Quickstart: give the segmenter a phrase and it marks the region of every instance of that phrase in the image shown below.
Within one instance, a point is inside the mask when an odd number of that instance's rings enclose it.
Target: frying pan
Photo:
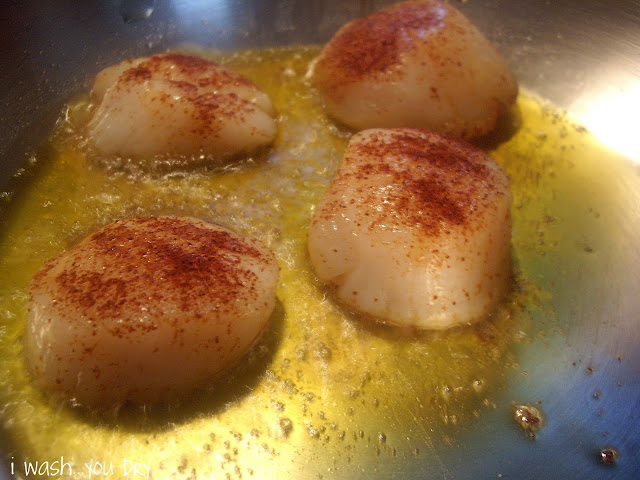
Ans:
[[[357,449],[339,474],[325,468],[324,478],[403,478],[632,479],[640,477],[640,284],[638,235],[640,231],[640,183],[638,169],[631,163],[640,161],[640,3],[636,0],[565,0],[561,1],[471,0],[452,2],[489,37],[511,65],[522,87],[570,114],[623,154],[630,167],[618,170],[625,176],[608,178],[615,195],[600,214],[612,218],[597,235],[596,246],[576,248],[594,254],[587,258],[569,251],[564,258],[532,258],[526,266],[549,293],[561,327],[517,347],[519,369],[509,376],[494,402],[505,407],[512,402],[540,402],[546,422],[535,441],[515,433],[509,407],[490,410],[456,433],[452,446],[419,445],[427,453],[375,461],[378,469],[365,469],[368,459]],[[48,136],[67,99],[88,88],[96,72],[125,58],[144,56],[185,43],[224,50],[297,44],[323,44],[347,20],[372,12],[392,2],[369,0],[334,2],[309,0],[249,1],[148,0],[89,2],[47,0],[36,2],[5,2],[0,9],[0,159],[0,191],[18,188],[30,170],[22,170],[31,152]],[[320,449],[313,456],[302,451],[295,470],[298,478],[323,476],[313,464],[331,465]],[[612,466],[602,461],[601,450],[609,448],[618,452]],[[577,225],[574,233],[578,243],[590,236]],[[409,422],[401,427],[410,435],[422,426]],[[428,444],[428,433],[417,438]],[[594,179],[583,179],[585,189]],[[10,478],[4,467],[0,478]]]

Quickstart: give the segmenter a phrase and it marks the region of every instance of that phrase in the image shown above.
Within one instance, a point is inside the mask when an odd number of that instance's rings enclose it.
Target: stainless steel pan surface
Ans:
[[[465,479],[482,478],[541,479],[634,479],[640,476],[640,212],[640,6],[638,0],[599,1],[451,0],[495,45],[511,66],[526,97],[539,99],[538,103],[520,105],[504,135],[487,139],[483,145],[511,163],[521,154],[539,161],[538,178],[516,178],[520,169],[509,163],[514,180],[527,187],[514,200],[514,256],[519,272],[529,280],[512,299],[514,321],[504,320],[514,333],[498,346],[485,339],[500,357],[483,378],[469,378],[469,388],[461,393],[441,381],[427,396],[429,372],[413,375],[421,366],[405,363],[393,348],[388,351],[398,366],[384,367],[379,375],[375,365],[346,364],[338,344],[310,339],[306,350],[292,346],[287,371],[280,353],[297,331],[288,329],[285,302],[263,347],[268,353],[245,371],[243,394],[222,387],[219,400],[210,400],[211,392],[188,404],[184,415],[173,411],[139,424],[130,412],[123,421],[71,414],[77,429],[106,431],[112,443],[130,437],[131,457],[123,460],[121,444],[114,459],[101,443],[90,460],[114,463],[114,473],[94,470],[93,478],[365,478]],[[392,3],[388,1],[251,0],[137,0],[82,2],[45,0],[38,2],[8,2],[0,6],[0,183],[3,228],[23,198],[18,193],[47,166],[30,165],[71,99],[88,90],[97,71],[122,60],[175,49],[221,53],[247,49],[325,44],[342,24]],[[28,477],[23,462],[31,440],[17,437],[7,407],[0,405],[0,479]],[[347,324],[378,346],[394,341],[394,333],[361,326],[357,321]],[[398,338],[409,352],[443,337],[426,335],[414,339]],[[526,422],[532,408],[541,412],[542,424],[536,431],[521,428]],[[342,392],[330,391],[336,363],[351,380],[338,380]],[[529,132],[519,146],[510,146],[518,131]],[[157,448],[158,456],[146,457],[144,442]],[[0,318],[0,336],[6,335],[6,315]],[[317,371],[322,382],[308,380],[311,371]],[[90,472],[81,459],[77,472]],[[65,416],[67,406],[50,413]],[[542,123],[526,124],[539,114]],[[271,387],[284,399],[280,405]]]

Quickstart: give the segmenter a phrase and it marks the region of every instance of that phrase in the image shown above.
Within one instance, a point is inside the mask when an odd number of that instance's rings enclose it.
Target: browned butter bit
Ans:
[[[513,403],[514,417],[516,421],[523,429],[528,434],[531,439],[535,439],[535,434],[542,426],[544,422],[544,418],[540,409],[530,404],[517,404]]]
[[[619,458],[619,454],[617,450],[610,447],[602,449],[599,453],[599,457],[601,462],[605,465],[611,466],[615,464]]]
[[[234,362],[253,345],[266,325],[275,305],[275,284],[278,273],[277,263],[272,253],[256,240],[244,238],[222,227],[190,218],[174,217],[149,217],[118,221],[106,226],[88,237],[71,250],[51,260],[34,276],[30,286],[29,313],[25,347],[29,364],[38,383],[89,405],[155,401],[189,390]]]

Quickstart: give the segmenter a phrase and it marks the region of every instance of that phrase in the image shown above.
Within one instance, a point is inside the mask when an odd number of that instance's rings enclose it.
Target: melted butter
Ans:
[[[492,137],[481,141],[511,178],[514,202],[513,254],[516,268],[513,292],[490,318],[473,326],[442,332],[408,332],[373,324],[343,309],[315,278],[306,254],[306,233],[313,209],[336,171],[349,136],[327,120],[319,100],[304,78],[310,60],[320,51],[313,47],[245,52],[213,59],[246,74],[271,96],[277,110],[280,129],[274,149],[265,157],[244,160],[235,168],[201,168],[170,174],[119,171],[94,162],[82,152],[82,126],[91,110],[87,97],[76,99],[49,142],[38,152],[35,177],[18,191],[4,213],[7,219],[0,243],[0,356],[0,414],[18,474],[26,477],[22,461],[50,462],[64,458],[75,478],[91,478],[86,464],[100,462],[106,471],[111,463],[114,479],[123,477],[130,461],[149,465],[151,478],[291,478],[357,472],[361,475],[398,471],[413,457],[422,464],[437,463],[434,445],[455,442],[456,434],[490,409],[499,408],[492,398],[518,370],[517,345],[547,329],[563,327],[554,315],[545,272],[553,270],[553,260],[565,249],[581,249],[587,254],[599,245],[597,238],[566,239],[566,233],[581,222],[593,222],[598,201],[605,202],[613,179],[623,167],[612,168],[589,192],[590,211],[585,209],[585,194],[576,185],[602,163],[601,156],[615,157],[564,117],[524,92],[513,115],[507,118]],[[223,224],[240,233],[259,237],[275,252],[282,268],[277,292],[280,303],[264,338],[236,370],[180,403],[149,410],[134,409],[102,414],[55,403],[31,386],[23,359],[21,337],[25,325],[28,282],[45,260],[67,249],[99,227],[122,217],[165,214],[188,215]]]

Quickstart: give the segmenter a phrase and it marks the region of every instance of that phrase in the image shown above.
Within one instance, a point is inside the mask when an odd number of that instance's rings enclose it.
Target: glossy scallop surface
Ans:
[[[117,221],[92,234],[66,253],[47,262],[33,277],[29,292],[29,311],[25,345],[27,359],[37,384],[86,405],[115,405],[127,402],[144,403],[168,399],[197,387],[234,363],[252,347],[267,324],[275,305],[275,287],[279,269],[274,255],[258,241],[241,237],[220,226],[185,217],[148,217]]]
[[[411,127],[424,128],[466,139],[481,136],[493,129],[498,118],[507,112],[516,99],[518,88],[517,83],[506,62],[491,44],[473,24],[449,3],[441,0],[426,0],[402,2],[352,22],[341,28],[324,48],[310,71],[312,81],[322,96],[329,114],[342,123],[355,130],[379,127]]]
[[[199,156],[222,158],[248,153],[271,144],[277,132],[271,99],[249,79],[227,68],[195,56],[174,53],[124,61],[97,74],[92,91],[97,107],[88,127],[88,136],[95,149],[102,154],[130,157],[144,157],[167,154],[193,157],[196,162]]]
[[[508,179],[500,167],[483,152],[463,142],[423,130],[411,129],[370,129],[358,133],[350,140],[341,166],[314,214],[308,237],[308,247],[311,260],[319,279],[335,287],[337,296],[349,307],[388,323],[428,329],[441,329],[482,319],[492,311],[508,290],[510,282],[511,197]]]

